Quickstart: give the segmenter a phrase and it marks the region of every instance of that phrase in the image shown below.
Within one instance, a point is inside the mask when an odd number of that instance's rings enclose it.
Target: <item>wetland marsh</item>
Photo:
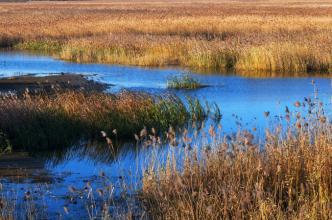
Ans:
[[[272,219],[330,219],[332,215],[332,89],[332,3],[306,0],[299,2],[289,0],[261,2],[255,1],[173,1],[165,2],[145,1],[116,1],[0,3],[0,162],[0,219]]]

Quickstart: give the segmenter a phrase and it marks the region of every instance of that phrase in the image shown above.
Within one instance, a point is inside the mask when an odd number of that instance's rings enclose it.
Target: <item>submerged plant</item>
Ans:
[[[186,74],[182,76],[175,76],[168,80],[167,83],[167,88],[172,89],[196,89],[204,87],[199,81],[192,77],[188,74]]]

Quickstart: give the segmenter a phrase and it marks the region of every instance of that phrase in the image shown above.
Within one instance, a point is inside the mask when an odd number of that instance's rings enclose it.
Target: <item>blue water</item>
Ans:
[[[204,74],[192,73],[192,76],[209,87],[190,91],[182,91],[166,90],[167,79],[184,73],[182,69],[154,69],[113,65],[69,63],[48,57],[14,52],[0,52],[0,77],[4,77],[29,74],[44,75],[59,73],[74,73],[86,75],[92,79],[113,85],[108,92],[115,92],[125,89],[137,91],[143,91],[157,94],[174,93],[184,99],[187,96],[196,97],[201,100],[216,103],[221,109],[223,116],[221,123],[223,127],[223,131],[227,133],[235,132],[239,129],[237,122],[241,122],[244,128],[257,127],[257,133],[263,133],[264,129],[269,125],[270,121],[265,118],[263,113],[269,111],[272,119],[275,115],[283,115],[286,106],[293,110],[295,101],[303,101],[304,97],[314,97],[317,88],[319,97],[326,105],[329,116],[331,113],[331,99],[332,91],[331,78],[304,77],[300,78],[246,78],[233,75]],[[101,158],[93,154],[94,149],[90,147],[91,154],[82,153],[83,147],[76,147],[63,153],[63,159],[59,161],[56,156],[46,156],[44,169],[52,175],[60,177],[61,181],[50,185],[53,197],[49,195],[44,198],[49,204],[49,211],[64,213],[62,207],[66,201],[59,199],[55,199],[54,195],[66,195],[68,185],[84,186],[84,181],[98,179],[99,172],[104,171],[115,185],[119,184],[119,177],[124,176],[126,181],[139,182],[133,173],[142,173],[142,165],[157,152],[146,149],[135,150],[131,145],[121,149],[115,160],[108,157]],[[2,178],[3,183],[9,187],[19,189],[25,189],[35,186],[27,181],[17,184]],[[161,148],[158,152],[160,158],[169,151]],[[97,151],[99,155],[106,155],[111,153],[106,151],[101,153]],[[316,81],[314,87],[312,84],[312,80]]]

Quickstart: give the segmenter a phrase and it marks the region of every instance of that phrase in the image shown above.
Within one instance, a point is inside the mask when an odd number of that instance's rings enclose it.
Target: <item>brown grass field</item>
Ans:
[[[272,76],[276,74],[296,75],[300,73],[315,72],[331,73],[332,63],[332,2],[320,0],[309,0],[295,1],[291,0],[249,1],[228,1],[224,0],[204,1],[127,1],[46,2],[0,3],[0,45],[4,48],[9,47],[47,53],[66,60],[81,62],[93,62],[119,64],[149,66],[179,65],[197,70],[223,72],[231,71],[251,76],[259,76],[263,75]]]

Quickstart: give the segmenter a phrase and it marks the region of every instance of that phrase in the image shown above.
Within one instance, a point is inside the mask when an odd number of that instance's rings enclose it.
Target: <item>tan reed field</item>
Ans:
[[[221,134],[221,128],[210,127],[209,132],[202,137],[196,138],[188,135],[187,130],[183,132],[179,145],[185,144],[187,150],[185,158],[179,161],[171,150],[165,165],[152,161],[150,168],[145,173],[143,181],[142,200],[148,213],[152,219],[296,219],[308,219],[327,220],[332,218],[332,128],[331,123],[321,111],[313,111],[311,115],[304,117],[297,112],[285,114],[284,120],[289,122],[287,129],[283,131],[281,127],[276,126],[271,130],[266,130],[266,138],[263,145],[259,146],[252,132],[243,130],[234,136],[225,136]],[[169,132],[170,143],[176,143],[172,139],[176,137],[173,132]],[[204,139],[212,140],[211,144],[207,145]]]
[[[332,60],[332,2],[317,0],[319,1],[308,0],[299,2],[288,0],[279,1],[275,0],[267,1],[188,1],[142,1],[118,1],[56,2],[0,3],[0,47],[22,49],[47,53],[65,60],[80,62],[93,62],[148,66],[178,65],[198,70],[224,72],[230,71],[251,76],[262,76],[261,72],[265,72],[267,76],[277,73],[292,75],[310,72],[319,72],[330,73]]]

